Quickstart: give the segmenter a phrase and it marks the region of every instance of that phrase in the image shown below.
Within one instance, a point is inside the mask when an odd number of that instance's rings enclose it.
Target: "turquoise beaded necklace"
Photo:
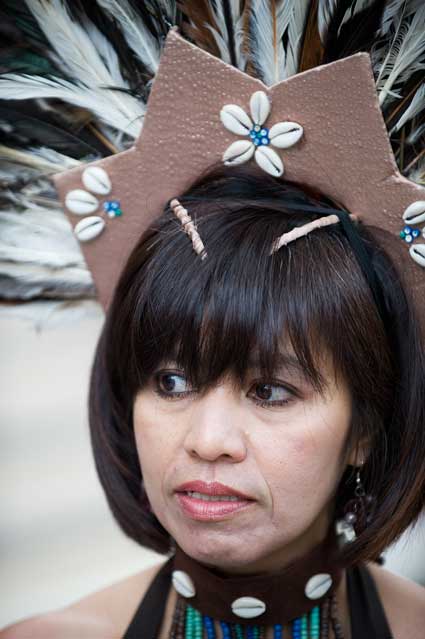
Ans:
[[[329,639],[329,622],[331,622],[336,639],[343,639],[342,629],[337,617],[335,593],[334,593],[325,600],[321,606],[315,606],[307,613],[292,620],[289,631],[284,633],[282,624],[273,624],[273,639]],[[183,598],[179,597],[177,602],[170,633],[170,639],[218,639],[213,618],[202,613],[186,602]],[[221,639],[265,639],[266,626],[231,623],[219,620],[219,625],[221,629]]]

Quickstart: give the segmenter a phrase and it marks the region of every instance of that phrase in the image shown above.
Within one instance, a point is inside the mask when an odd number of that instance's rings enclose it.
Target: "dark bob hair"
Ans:
[[[211,167],[185,193],[176,195],[192,216],[209,256],[204,261],[194,252],[191,241],[168,206],[141,236],[121,273],[99,340],[91,373],[89,399],[89,421],[96,468],[113,515],[124,533],[140,544],[163,554],[172,550],[174,541],[148,508],[135,442],[132,414],[135,397],[164,359],[173,359],[196,390],[207,390],[226,373],[243,385],[253,348],[258,351],[261,372],[272,378],[283,335],[288,339],[310,383],[321,394],[327,386],[318,365],[321,352],[330,353],[335,372],[347,381],[352,396],[352,418],[344,452],[365,439],[370,443],[369,455],[361,473],[366,492],[376,497],[376,508],[370,524],[343,551],[346,564],[375,559],[411,524],[416,522],[424,506],[425,466],[425,363],[423,339],[412,302],[390,257],[364,224],[357,225],[382,290],[391,322],[384,324],[368,284],[340,223],[316,230],[269,256],[271,244],[280,234],[323,215],[312,210],[301,212],[298,206],[344,208],[312,188],[268,175],[255,165],[226,167],[220,163]],[[334,493],[335,517],[353,495],[355,468],[347,466]]]

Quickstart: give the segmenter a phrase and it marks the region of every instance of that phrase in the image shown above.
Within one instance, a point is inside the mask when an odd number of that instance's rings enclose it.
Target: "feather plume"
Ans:
[[[407,17],[411,15],[420,8],[421,4],[423,4],[423,0],[390,0],[385,8],[382,21],[381,26],[376,36],[387,36],[389,32],[393,29],[395,24],[397,24],[401,16]]]
[[[220,50],[212,31],[219,33],[219,30],[213,9],[209,0],[181,0],[177,5],[187,20],[181,22],[181,31],[188,39],[193,41],[201,48],[215,56],[220,57]]]
[[[409,77],[416,71],[425,69],[425,41],[423,28],[425,23],[425,4],[411,17],[403,16],[399,23],[398,27],[388,52],[383,62],[376,82],[380,105],[383,105],[388,95],[392,94],[395,98],[401,95],[392,90],[398,83],[406,82]]]
[[[38,296],[67,298],[90,297],[94,295],[94,287],[91,276],[86,266],[77,241],[70,225],[62,211],[53,209],[33,208],[21,214],[11,211],[0,211],[0,288],[2,297],[6,299],[30,299]]]
[[[152,75],[156,74],[158,68],[161,50],[160,44],[149,29],[136,9],[131,3],[125,0],[97,0],[99,5],[115,20],[118,22],[128,45],[139,58],[147,69]]]
[[[284,34],[287,29],[293,9],[294,0],[277,0],[270,3],[266,0],[252,0],[250,14],[249,44],[250,48],[250,60],[258,75],[266,85],[270,86],[286,78],[286,56],[282,40]]]
[[[290,77],[298,72],[299,64],[299,59],[302,41],[302,36],[310,3],[308,0],[298,0],[293,3],[289,16],[287,34],[286,57],[286,77]]]
[[[424,40],[425,8],[423,0],[145,0],[28,0],[24,3],[0,0],[1,25],[0,74],[0,183],[0,298],[16,301],[46,298],[31,304],[30,316],[40,325],[51,324],[51,313],[62,323],[90,301],[71,302],[95,296],[94,285],[71,227],[62,211],[49,174],[128,148],[140,133],[151,88],[158,66],[164,39],[170,26],[178,24],[181,34],[197,46],[270,85],[312,67],[362,51],[369,51],[380,97],[380,101],[398,166],[405,176],[421,185],[425,183],[425,137]],[[14,304],[9,311],[25,313],[23,305]],[[51,301],[54,296],[68,301]],[[100,306],[92,302],[92,309]]]
[[[396,132],[410,120],[414,118],[422,112],[425,111],[425,83],[423,83],[417,90],[415,94],[408,107],[400,118],[397,123],[390,131],[390,135]]]
[[[339,0],[318,0],[317,19],[318,30],[322,44],[324,44],[326,40],[331,20],[335,12]]]
[[[218,0],[216,4],[211,6],[217,26],[217,29],[210,25],[205,25],[211,32],[215,40],[220,53],[220,58],[245,72],[247,59],[243,50],[244,40],[242,0]]]
[[[134,138],[139,135],[145,110],[135,99],[127,95],[121,96],[116,100],[114,91],[106,88],[85,86],[59,77],[53,78],[23,74],[3,74],[0,78],[0,99],[21,100],[44,97],[49,98],[58,98],[89,110],[110,126],[120,130]],[[111,96],[115,97],[109,100]]]
[[[300,48],[298,72],[302,72],[320,65],[323,57],[324,48],[320,36],[318,28],[318,0],[311,0],[306,19],[301,41]]]

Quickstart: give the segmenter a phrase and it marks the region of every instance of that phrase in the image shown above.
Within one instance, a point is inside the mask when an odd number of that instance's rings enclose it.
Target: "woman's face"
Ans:
[[[288,362],[276,371],[273,381],[261,378],[253,366],[245,388],[238,390],[229,378],[224,379],[207,393],[179,394],[191,390],[182,371],[172,362],[164,362],[136,397],[133,416],[137,448],[147,494],[155,515],[184,551],[198,561],[231,572],[264,572],[278,569],[319,542],[326,535],[334,492],[343,471],[342,453],[350,422],[351,406],[349,391],[341,380],[337,385],[327,361],[320,367],[329,385],[325,398],[317,393],[294,365]],[[207,483],[219,482],[253,499],[244,503],[206,501],[176,492],[180,485],[197,480]],[[170,399],[160,396],[156,391],[165,392]]]

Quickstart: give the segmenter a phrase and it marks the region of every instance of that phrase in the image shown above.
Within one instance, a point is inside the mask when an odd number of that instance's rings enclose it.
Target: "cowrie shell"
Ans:
[[[192,580],[186,572],[178,570],[174,570],[172,574],[172,582],[175,589],[179,594],[187,598],[194,597],[196,593],[196,590]]]
[[[250,107],[251,115],[253,119],[255,124],[262,125],[265,121],[269,115],[271,106],[270,101],[267,95],[264,91],[257,91],[252,94],[250,101]]]
[[[104,195],[110,193],[111,189],[111,183],[108,175],[105,170],[101,167],[97,166],[92,166],[85,169],[82,174],[82,181],[85,187],[94,193]]]
[[[414,244],[409,248],[409,252],[413,260],[418,264],[423,267],[425,267],[425,244]]]
[[[67,192],[65,199],[65,206],[73,213],[80,215],[85,215],[93,212],[99,207],[99,201],[94,195],[82,189],[75,189]]]
[[[332,584],[332,580],[331,576],[327,573],[320,573],[311,577],[307,582],[305,588],[305,594],[308,598],[312,600],[321,598],[324,594],[328,591]]]
[[[105,224],[104,219],[98,216],[89,216],[79,221],[74,228],[74,232],[77,237],[79,241],[84,242],[90,241],[99,235],[104,230]]]
[[[253,127],[252,121],[242,108],[237,105],[230,104],[223,106],[220,112],[220,118],[224,126],[233,133],[240,135],[248,135]]]
[[[234,165],[243,163],[249,160],[254,154],[255,148],[252,142],[245,140],[238,140],[230,145],[224,152],[223,157],[224,164],[229,165]]]
[[[270,174],[274,176],[280,176],[283,174],[284,170],[283,164],[281,159],[277,153],[268,146],[261,146],[256,148],[255,155],[255,159],[258,165],[265,171]]]
[[[279,122],[272,126],[269,132],[269,138],[272,145],[279,148],[289,148],[299,141],[303,134],[303,127],[297,123],[287,121],[283,122]]]
[[[403,219],[406,223],[411,224],[418,224],[425,221],[425,201],[422,200],[414,202],[406,208],[403,214]]]
[[[262,601],[256,598],[247,596],[236,599],[231,605],[232,612],[239,617],[248,619],[257,617],[265,612],[266,608],[266,604]]]

